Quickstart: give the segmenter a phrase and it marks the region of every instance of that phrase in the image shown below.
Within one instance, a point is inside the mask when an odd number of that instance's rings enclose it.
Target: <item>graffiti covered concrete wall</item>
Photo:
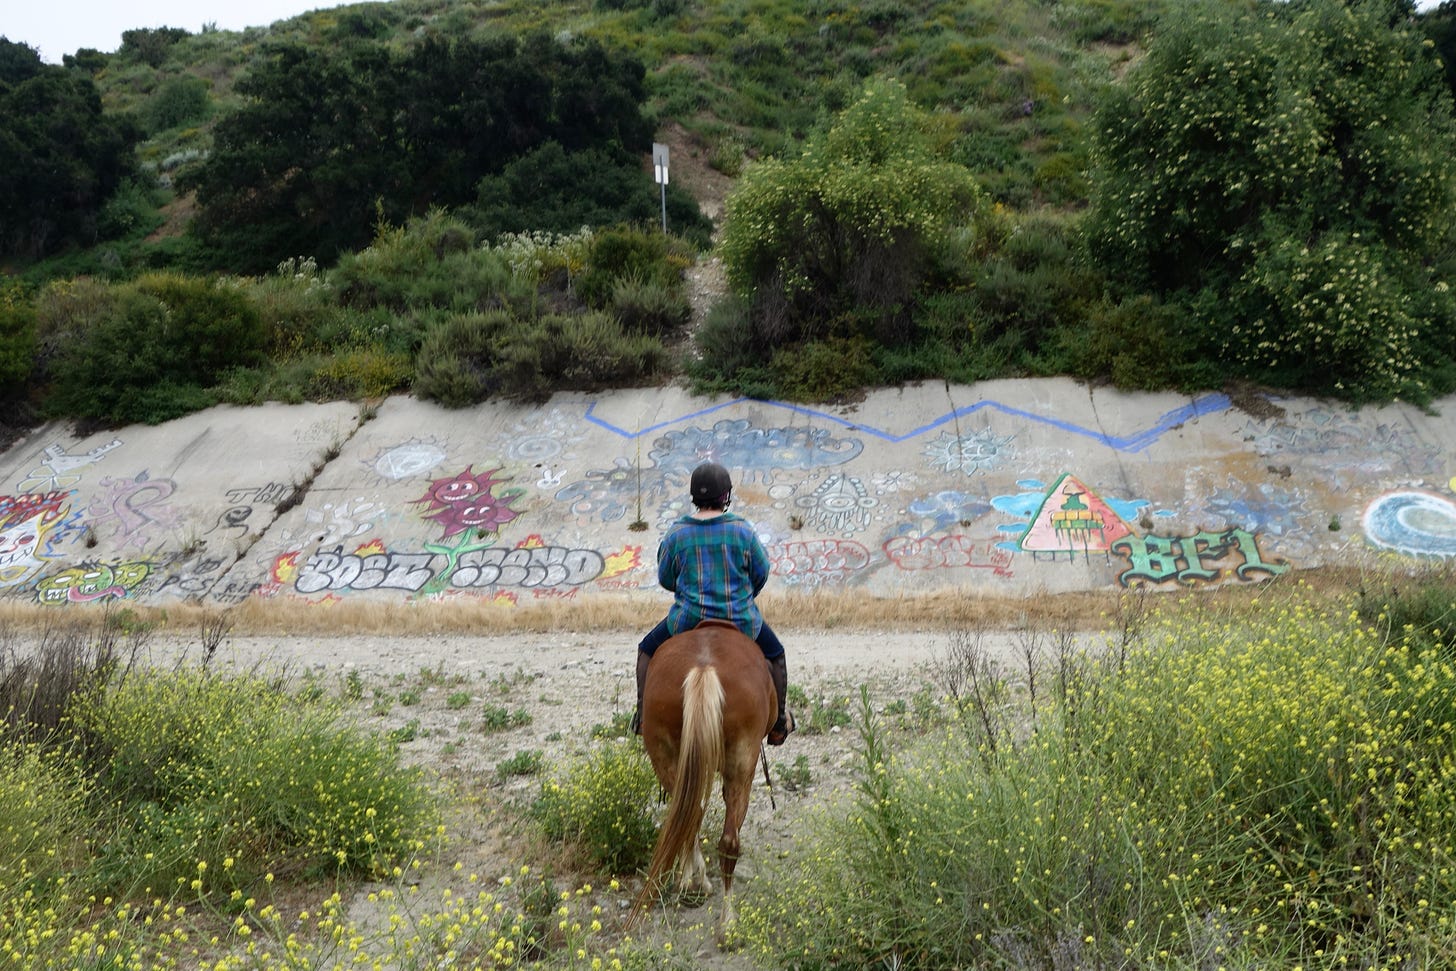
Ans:
[[[867,595],[911,595],[950,588],[1010,595],[1117,587],[1169,588],[1254,581],[1379,550],[1415,559],[1456,557],[1456,420],[1402,406],[1352,411],[1300,399],[1265,401],[1255,417],[1223,396],[1129,395],[1051,379],[883,390],[846,409],[692,397],[674,388],[556,397],[539,408],[497,402],[451,412],[399,396],[369,410],[346,404],[212,410],[158,427],[132,427],[81,439],[52,424],[0,455],[0,597],[62,608],[117,601],[236,604],[253,597],[320,603],[359,598],[419,601],[478,598],[513,604],[611,594],[665,599],[655,584],[656,541],[687,506],[690,469],[711,457],[735,473],[735,511],[753,522],[773,561],[773,584],[783,590],[860,589]]]

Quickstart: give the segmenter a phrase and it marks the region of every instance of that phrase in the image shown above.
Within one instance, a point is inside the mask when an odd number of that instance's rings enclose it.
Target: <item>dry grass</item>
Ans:
[[[1213,608],[1235,614],[1253,610],[1256,599],[1293,594],[1331,601],[1350,596],[1365,586],[1370,574],[1358,568],[1325,568],[1295,572],[1267,583],[1149,592],[1114,589],[1023,597],[988,596],[976,589],[879,599],[854,590],[764,595],[759,602],[776,630],[878,629],[955,630],[967,628],[1097,630],[1112,626],[1155,605],[1164,613]],[[111,609],[105,618],[171,632],[190,632],[221,624],[235,634],[348,635],[541,632],[646,629],[659,620],[667,605],[666,594],[659,597],[590,597],[572,601],[511,606],[481,601],[402,603],[336,602],[319,605],[254,599],[228,609],[189,604]],[[27,629],[96,624],[98,611],[0,603],[0,628]]]

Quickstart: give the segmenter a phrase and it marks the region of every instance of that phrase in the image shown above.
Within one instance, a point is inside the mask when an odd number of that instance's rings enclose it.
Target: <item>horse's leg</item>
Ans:
[[[746,818],[753,779],[757,765],[758,749],[756,744],[740,743],[730,752],[725,766],[723,792],[725,807],[724,827],[718,846],[719,863],[723,884],[723,896],[717,934],[719,945],[723,944],[734,917],[731,894],[734,873],[740,852],[740,830]]]
[[[701,851],[701,841],[696,838],[692,842],[690,850],[685,852],[681,870],[680,891],[686,895],[699,894],[706,898],[713,891],[707,873],[707,867]]]

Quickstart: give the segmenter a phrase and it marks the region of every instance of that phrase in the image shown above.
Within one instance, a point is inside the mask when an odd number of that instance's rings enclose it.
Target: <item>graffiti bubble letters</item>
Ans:
[[[462,588],[504,586],[533,588],[538,587],[579,586],[601,575],[605,566],[605,559],[594,550],[547,546],[507,549],[498,548],[478,549],[463,553],[451,578],[451,587]]]
[[[774,544],[767,549],[772,566],[772,574],[790,584],[813,585],[843,582],[869,564],[869,551],[861,544],[851,540],[826,539],[820,540]]]
[[[718,421],[710,430],[694,427],[667,432],[654,442],[651,457],[658,468],[685,474],[705,460],[712,459],[730,468],[742,470],[749,481],[758,473],[766,483],[771,481],[773,469],[812,469],[843,464],[857,457],[864,448],[860,439],[835,439],[826,430],[801,427],[753,428],[747,419]]]
[[[1218,533],[1202,531],[1187,537],[1171,537],[1127,535],[1113,542],[1110,551],[1127,558],[1130,567],[1117,577],[1124,587],[1175,581],[1185,583],[1214,581],[1227,572],[1216,565],[1225,558],[1237,556],[1242,561],[1232,569],[1238,580],[1250,580],[1256,573],[1272,577],[1285,573],[1291,567],[1283,560],[1266,560],[1260,550],[1255,535],[1246,530],[1237,528]]]
[[[998,576],[1012,577],[1010,551],[996,548],[988,542],[983,559],[975,557],[976,545],[968,536],[957,534],[941,537],[897,537],[885,542],[883,549],[887,557],[897,568],[908,571],[957,568],[990,569]]]
[[[415,554],[386,552],[360,554],[345,554],[338,546],[331,551],[319,551],[311,554],[299,572],[293,586],[298,593],[308,594],[323,591],[389,589],[399,589],[414,592],[419,590],[434,576],[429,566],[431,555],[424,553]]]

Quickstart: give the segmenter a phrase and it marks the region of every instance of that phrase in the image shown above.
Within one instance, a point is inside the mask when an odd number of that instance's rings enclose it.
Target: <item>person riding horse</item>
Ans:
[[[706,620],[728,621],[757,643],[768,665],[778,701],[778,716],[766,739],[770,745],[781,745],[795,728],[787,707],[787,673],[785,649],[760,612],[755,599],[771,573],[767,554],[749,522],[727,510],[732,502],[732,482],[728,469],[712,461],[695,467],[690,478],[690,492],[695,511],[680,518],[662,539],[658,552],[658,578],[661,586],[676,596],[667,616],[640,640],[636,667],[637,707],[630,725],[634,734],[641,734],[642,696],[651,656],[668,638],[691,629]]]

